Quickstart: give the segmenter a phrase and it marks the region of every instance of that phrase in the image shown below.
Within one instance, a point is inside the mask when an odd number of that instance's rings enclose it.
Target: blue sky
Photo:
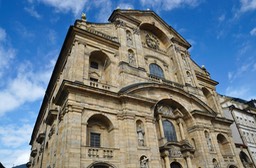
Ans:
[[[127,1],[117,0],[115,1],[103,0],[9,0],[0,0],[0,82],[0,161],[7,167],[24,163],[28,161],[30,150],[29,142],[31,134],[41,103],[46,88],[54,65],[65,37],[68,28],[75,20],[80,18],[82,12],[86,13],[88,22],[106,22],[112,11],[118,7],[122,9],[128,9],[128,8],[145,10],[149,8],[153,10],[184,37],[188,41],[193,45],[190,51],[191,57],[201,66],[203,64],[210,73],[212,78],[220,83],[216,88],[219,93],[249,100],[256,97],[256,0],[217,0],[213,1],[203,0],[131,0]]]

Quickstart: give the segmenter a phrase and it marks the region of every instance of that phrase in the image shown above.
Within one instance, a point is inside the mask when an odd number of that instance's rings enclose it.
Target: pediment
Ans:
[[[149,32],[153,32],[151,33],[156,36],[164,43],[168,41],[179,43],[179,45],[183,45],[187,49],[191,47],[191,45],[175,30],[154,12],[150,10],[122,10],[118,9],[114,11],[113,12],[109,19],[110,22],[114,22],[120,20],[124,20],[129,23],[139,27],[141,30],[145,30]]]
[[[174,101],[181,105],[187,111],[192,111],[197,109],[198,110],[207,111],[211,113],[214,113],[212,109],[203,102],[203,101],[179,88],[169,86],[160,84],[152,83],[137,83],[139,84],[134,84],[126,87],[120,90],[120,94],[129,96],[130,97],[135,97],[139,100],[143,100],[147,101],[148,100],[156,103],[160,101],[165,99],[169,99]],[[175,111],[175,115],[180,115],[179,111]]]

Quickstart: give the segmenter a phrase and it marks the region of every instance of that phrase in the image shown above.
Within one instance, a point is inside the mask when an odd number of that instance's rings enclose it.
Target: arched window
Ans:
[[[173,168],[182,168],[181,165],[177,162],[172,162],[170,167]]]
[[[166,138],[168,142],[173,141],[177,141],[176,133],[175,129],[173,125],[170,121],[164,120],[163,123],[164,132],[165,138]]]
[[[95,114],[89,118],[87,128],[87,145],[91,146],[92,147],[113,147],[114,143],[113,134],[114,136],[113,127],[113,126],[111,122],[108,118],[104,116],[99,114]]]
[[[156,76],[162,78],[164,78],[164,74],[162,69],[161,68],[161,67],[154,63],[153,63],[149,65],[150,73],[150,75]]]
[[[224,135],[220,134],[218,134],[217,137],[217,142],[218,142],[221,153],[223,156],[231,155],[233,154],[230,143],[228,141]]]
[[[110,62],[111,62],[106,54],[101,51],[92,51],[89,58],[89,74],[88,78],[92,81],[97,82],[108,82],[105,80],[110,80],[111,74]]]
[[[214,168],[220,168],[218,161],[214,158],[212,161],[214,166]]]
[[[216,110],[214,103],[214,98],[210,91],[208,91],[210,90],[204,87],[202,89],[203,94],[205,97],[207,102],[206,102],[209,106],[215,110]]]
[[[243,167],[250,167],[248,166],[252,164],[252,163],[249,158],[246,154],[246,152],[245,154],[242,150],[239,155],[243,165],[245,166]]]

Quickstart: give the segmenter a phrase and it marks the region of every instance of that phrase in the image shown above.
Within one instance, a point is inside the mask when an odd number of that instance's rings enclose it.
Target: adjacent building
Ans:
[[[188,50],[191,46],[182,36],[155,13],[149,10],[145,11],[137,10],[118,10],[113,11],[109,19],[109,23],[96,23],[88,22],[84,13],[80,20],[76,20],[73,26],[70,26],[54,69],[39,112],[30,141],[31,149],[30,162],[26,165],[30,167],[105,168],[215,168],[221,167],[226,168],[243,168],[242,162],[236,152],[235,144],[233,141],[230,126],[233,120],[225,118],[215,88],[218,83],[211,78],[209,72],[203,67],[199,67],[191,58]]]
[[[255,121],[256,113],[256,100],[247,101],[237,98],[230,97],[224,96],[221,95],[220,98],[221,104],[223,108],[224,115],[225,117],[234,121],[231,126],[232,134],[236,148],[236,153],[240,158],[245,168],[246,167],[255,167],[256,163],[256,119]]]

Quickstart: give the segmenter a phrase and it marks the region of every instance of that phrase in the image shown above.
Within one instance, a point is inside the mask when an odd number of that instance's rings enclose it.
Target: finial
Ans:
[[[120,9],[120,7],[118,5],[116,9]]]
[[[86,14],[84,13],[82,13],[81,19],[84,21],[86,21]]]
[[[148,11],[151,11],[149,10],[151,9],[147,8]]]

